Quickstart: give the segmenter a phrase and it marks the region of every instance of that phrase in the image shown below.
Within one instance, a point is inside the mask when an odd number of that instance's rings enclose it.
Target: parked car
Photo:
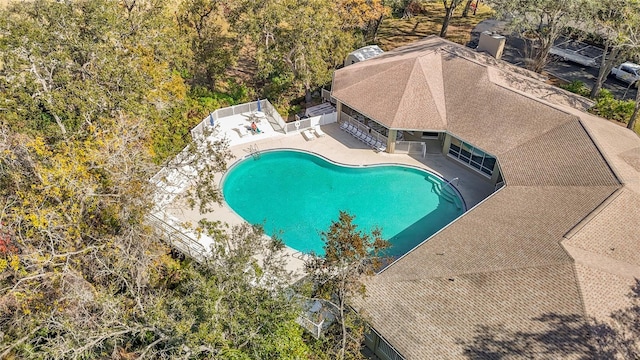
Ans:
[[[640,80],[640,65],[633,63],[629,62],[625,62],[617,67],[614,67],[611,72],[611,75],[616,77],[617,79],[630,84],[636,83],[637,87],[637,81]]]

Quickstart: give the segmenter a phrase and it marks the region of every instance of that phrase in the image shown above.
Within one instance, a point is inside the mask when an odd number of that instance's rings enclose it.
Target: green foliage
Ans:
[[[575,23],[582,23],[591,16],[589,2],[588,0],[492,0],[491,5],[499,18],[507,20],[511,29],[526,39],[524,51],[526,57],[530,60],[527,65],[530,70],[540,73],[548,61],[550,49],[561,34],[571,25]]]
[[[345,57],[354,47],[356,37],[353,32],[343,27],[345,21],[336,10],[336,3],[332,1],[318,0],[288,1],[269,1],[253,3],[239,22],[256,47],[256,59],[259,75],[264,79],[279,79],[285,83],[292,78],[293,86],[298,87],[308,93],[312,87],[323,84],[330,80],[332,71],[341,63]],[[277,90],[277,85],[268,92]]]
[[[163,235],[147,224],[147,217],[154,207],[154,187],[147,181],[159,170],[156,165],[187,145],[192,154],[187,158],[200,164],[195,188],[203,203],[215,203],[220,197],[212,176],[223,171],[230,156],[223,141],[201,150],[189,141],[188,130],[219,105],[244,100],[252,93],[240,83],[230,83],[227,95],[202,89],[191,91],[183,75],[195,72],[190,44],[163,1],[82,0],[70,2],[36,0],[0,9],[0,99],[2,115],[0,122],[0,246],[0,328],[0,358],[198,358],[307,358],[310,353],[295,322],[298,310],[283,291],[289,280],[279,255],[283,245],[276,241],[264,243],[260,230],[241,228],[225,235],[219,224],[200,223],[200,229],[216,239],[216,258],[204,267],[174,260],[160,239]]]
[[[602,89],[596,101],[596,103],[589,111],[607,119],[627,123],[633,113],[635,106],[635,102],[631,100],[619,100],[614,98],[610,91]]]
[[[341,210],[338,219],[332,222],[328,231],[320,233],[325,243],[324,248],[326,254],[322,257],[314,257],[305,264],[306,271],[309,279],[314,286],[312,297],[323,299],[332,306],[331,310],[337,320],[337,325],[324,335],[331,339],[325,343],[328,347],[324,350],[332,357],[341,359],[348,358],[360,358],[360,345],[363,341],[365,322],[359,314],[351,310],[347,305],[348,298],[356,296],[364,297],[366,293],[364,281],[367,276],[372,276],[382,265],[382,252],[389,247],[389,243],[381,237],[381,229],[372,229],[371,234],[360,231],[353,221],[355,217]]]
[[[579,80],[575,80],[568,84],[563,85],[559,86],[564,89],[573,93],[575,93],[582,96],[588,97],[590,93],[590,89],[585,85],[585,83]]]

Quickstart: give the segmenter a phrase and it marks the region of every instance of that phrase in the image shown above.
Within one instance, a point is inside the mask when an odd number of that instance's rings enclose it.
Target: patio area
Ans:
[[[430,171],[448,180],[458,178],[459,182],[454,184],[464,198],[467,208],[470,209],[495,191],[487,179],[442,155],[437,148],[431,147],[425,157],[402,154],[392,154],[374,151],[368,146],[341,129],[338,123],[324,125],[320,128],[327,135],[308,141],[302,135],[302,131],[285,134],[277,131],[266,121],[260,122],[261,133],[240,136],[234,128],[250,124],[245,115],[240,114],[220,119],[216,123],[218,127],[214,136],[228,138],[230,145],[230,150],[235,157],[228,166],[249,156],[252,152],[286,148],[303,150],[323,156],[335,162],[350,165],[393,164],[403,164],[422,168]],[[212,221],[219,221],[231,225],[241,224],[244,220],[225,204],[220,205],[213,213],[201,214],[196,209],[191,210],[181,198],[177,197],[165,206],[159,217],[170,223],[194,223],[203,218]],[[287,247],[287,255],[290,259],[288,269],[298,273],[302,268],[305,255]],[[209,247],[212,240],[202,236],[199,241],[205,249]],[[219,188],[224,174],[217,174],[214,180]]]

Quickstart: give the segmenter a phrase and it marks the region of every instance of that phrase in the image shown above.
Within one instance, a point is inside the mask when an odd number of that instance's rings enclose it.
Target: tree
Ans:
[[[278,255],[282,244],[264,241],[258,228],[243,227],[226,234],[223,225],[203,222],[198,227],[216,239],[216,257],[202,267],[170,255],[170,249],[160,240],[165,234],[146,220],[154,209],[155,186],[148,181],[158,170],[157,162],[184,148],[181,142],[163,136],[189,128],[189,88],[181,75],[185,37],[165,35],[178,33],[177,23],[169,17],[162,1],[119,2],[111,0],[59,2],[37,0],[0,9],[0,113],[0,329],[0,358],[167,358],[203,355],[221,358],[259,358],[306,357],[308,350],[303,342],[300,328],[292,322],[298,312],[283,290],[287,276]],[[204,189],[205,182],[213,183],[211,175],[223,171],[229,155],[224,142],[193,145],[172,166],[190,165],[197,175],[190,174],[202,207],[221,199],[215,186]]]
[[[530,70],[540,73],[548,62],[549,52],[554,43],[563,32],[569,29],[569,25],[583,23],[589,7],[585,6],[585,0],[492,0],[491,4],[499,17],[508,20],[512,29],[526,40],[525,50],[528,54],[530,62],[527,66]]]
[[[364,32],[366,38],[374,40],[377,35],[378,29],[384,18],[390,14],[391,9],[387,6],[385,6],[383,0],[338,0],[336,7],[343,24],[342,29],[354,31],[355,30]]]
[[[638,90],[636,92],[636,96],[634,110],[627,124],[627,128],[633,130],[634,130],[636,122],[640,112],[640,81],[635,81],[635,85]]]
[[[337,349],[331,349],[339,359],[358,356],[363,337],[364,323],[357,313],[350,311],[347,304],[349,297],[356,296],[364,296],[366,291],[363,281],[363,277],[370,276],[382,266],[383,250],[389,247],[389,243],[381,237],[381,230],[373,229],[370,234],[360,232],[352,221],[356,218],[346,212],[340,211],[338,219],[332,222],[327,232],[320,233],[325,243],[324,247],[325,254],[321,257],[312,257],[305,265],[306,271],[315,287],[313,296],[323,299],[331,304],[340,327],[333,342],[337,345]]]
[[[604,48],[597,79],[592,88],[590,94],[591,99],[597,97],[607,76],[615,65],[621,63],[632,53],[640,47],[640,3],[636,0],[608,0],[606,1],[592,3],[593,7],[593,16],[590,18],[593,23],[593,28],[598,29],[598,33],[603,37]]]
[[[355,38],[352,32],[343,29],[344,21],[338,14],[337,2],[317,0],[294,1],[290,0],[282,1],[252,2],[246,10],[246,15],[239,20],[248,30],[247,32],[256,48],[256,61],[262,78],[288,81],[305,92],[305,101],[310,103],[312,90],[316,86],[324,84],[330,80],[333,69],[343,62],[345,57],[354,48]]]
[[[456,7],[465,0],[442,0],[443,5],[445,10],[445,15],[439,36],[443,38],[446,38],[447,31],[450,21],[453,16],[453,13]]]
[[[465,6],[463,10],[462,16],[464,17],[468,17],[468,13],[474,0],[467,0]],[[477,1],[477,0],[476,1],[476,5],[475,3],[474,9],[478,6]],[[475,12],[474,10],[474,14],[475,16]]]
[[[189,38],[190,46],[194,56],[191,66],[194,84],[205,86],[212,90],[216,88],[216,82],[224,77],[225,71],[237,61],[241,43],[237,37],[244,34],[233,33],[225,16],[225,12],[229,13],[235,10],[236,2],[232,1],[225,2],[221,1],[193,0],[187,0],[180,3],[177,14],[177,19],[183,34]]]

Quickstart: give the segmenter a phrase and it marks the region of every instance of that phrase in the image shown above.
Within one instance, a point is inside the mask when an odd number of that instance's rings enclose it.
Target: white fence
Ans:
[[[337,112],[334,112],[321,115],[297,120],[294,122],[285,124],[284,129],[285,133],[302,130],[314,127],[318,125],[324,125],[337,122]]]
[[[286,132],[285,127],[286,129],[286,123],[285,121],[277,111],[273,105],[267,100],[262,100],[265,102],[260,105],[264,105],[263,112],[269,117],[275,121],[282,130]]]
[[[281,127],[285,124],[281,117],[270,102],[266,99],[242,104],[215,110],[206,117],[196,126],[191,131],[191,135],[193,139],[200,137],[204,134],[204,131],[207,126],[213,126],[218,119],[235,115],[257,111],[260,107],[260,111],[264,112],[268,118],[270,117],[276,121]]]
[[[416,155],[420,155],[425,158],[426,154],[426,143],[422,142],[408,141],[396,141],[395,149],[395,153],[402,154]]]
[[[331,97],[331,93],[329,90],[323,89],[322,90],[321,95],[323,102],[329,102],[332,104],[336,104],[337,102],[335,98]]]

